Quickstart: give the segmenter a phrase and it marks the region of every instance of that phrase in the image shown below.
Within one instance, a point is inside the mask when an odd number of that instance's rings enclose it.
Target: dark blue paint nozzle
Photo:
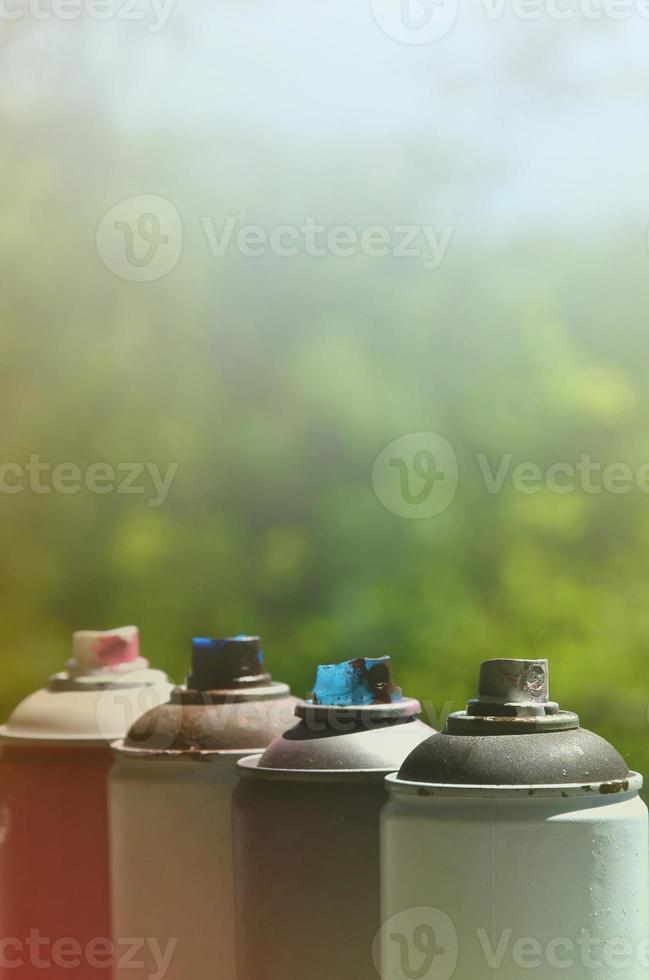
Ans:
[[[359,658],[332,665],[320,665],[317,669],[313,697],[314,704],[344,707],[394,703],[402,700],[402,692],[394,683],[391,672],[391,658],[386,656],[378,659],[368,658]]]
[[[197,637],[192,639],[192,653],[191,670],[187,679],[187,687],[192,690],[207,691],[266,685],[270,683],[272,677],[265,671],[264,660],[259,637],[240,634],[233,637],[222,638]]]

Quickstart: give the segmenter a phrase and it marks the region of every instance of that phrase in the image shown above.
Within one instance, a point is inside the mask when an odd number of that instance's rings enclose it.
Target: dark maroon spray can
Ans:
[[[318,668],[312,700],[296,706],[297,724],[275,740],[263,754],[249,757],[239,762],[240,779],[233,801],[238,980],[365,980],[377,980],[372,958],[372,944],[380,926],[379,814],[386,797],[384,777],[399,767],[410,751],[434,732],[416,717],[421,709],[418,701],[404,697],[392,681],[389,657],[378,659],[360,659]]]

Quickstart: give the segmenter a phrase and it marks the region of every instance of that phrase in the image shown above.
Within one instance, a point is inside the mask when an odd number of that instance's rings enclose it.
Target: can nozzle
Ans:
[[[569,730],[579,728],[579,717],[573,712],[562,710],[558,703],[550,700],[549,689],[549,667],[547,659],[507,659],[499,658],[485,661],[481,663],[478,696],[469,701],[465,711],[455,712],[449,715],[446,728],[447,734],[495,735]]]
[[[69,666],[75,673],[82,674],[105,669],[114,669],[126,664],[134,664],[140,660],[138,627],[128,626],[107,631],[78,631],[73,634],[73,658]]]
[[[391,658],[387,656],[378,659],[358,658],[338,664],[318,666],[313,694],[313,704],[343,707],[394,703],[402,700],[402,692],[394,683],[391,672]]]
[[[267,685],[271,683],[271,676],[265,671],[264,660],[259,637],[244,635],[238,635],[230,638],[220,638],[197,637],[192,640],[192,654],[191,669],[187,679],[187,686],[189,690],[208,691],[223,690],[242,687]]]
[[[480,669],[479,688],[479,700],[484,701],[493,701],[501,703],[514,702],[520,703],[544,701],[549,701],[549,667],[547,659],[535,660],[495,659],[483,662]]]

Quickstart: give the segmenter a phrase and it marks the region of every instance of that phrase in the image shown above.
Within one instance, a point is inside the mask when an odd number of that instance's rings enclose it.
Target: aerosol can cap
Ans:
[[[195,637],[192,641],[192,654],[191,669],[187,679],[187,688],[191,690],[202,691],[230,690],[253,687],[268,686],[271,682],[271,675],[265,671],[263,654],[259,637],[240,634],[233,637],[221,638]]]
[[[502,726],[509,733],[515,733],[517,727],[527,731],[541,731],[573,729],[579,727],[579,717],[572,712],[562,711],[557,703],[549,699],[549,667],[547,659],[528,659],[494,658],[481,663],[477,697],[468,702],[466,711],[449,715],[448,726],[449,732],[471,731],[478,735],[478,727],[495,734]]]
[[[273,741],[261,758],[250,762],[258,775],[270,771],[292,773],[291,778],[312,778],[303,774],[347,772],[350,779],[359,771],[386,772],[399,765],[412,748],[432,733],[432,729],[416,718],[422,708],[417,700],[405,697],[392,678],[390,656],[377,658],[359,657],[339,663],[317,666],[312,699],[298,704],[294,710],[299,722]]]
[[[177,759],[231,757],[232,753],[250,754],[261,750],[283,731],[293,715],[297,701],[291,695],[289,686],[273,680],[266,671],[259,636],[239,635],[224,638],[196,637],[192,639],[191,667],[185,685],[174,688],[167,703],[158,705],[138,718],[125,739],[115,750],[120,757]]]
[[[580,726],[578,714],[561,709],[557,703],[550,700],[548,661],[544,659],[509,659],[497,658],[481,663],[477,697],[468,702],[466,710],[450,714],[445,730],[424,742],[411,753],[402,765],[398,779],[407,783],[475,787],[550,786],[573,785],[584,788],[584,792],[595,792],[592,787],[602,786],[600,793],[614,792],[628,784],[629,770],[625,760],[608,742]]]
[[[558,710],[558,705],[550,701],[549,690],[549,667],[547,659],[492,659],[482,663],[479,678],[478,697],[468,702],[467,711],[470,714],[489,716],[515,715],[521,717],[543,716],[551,711]]]
[[[332,665],[321,665],[317,667],[313,696],[313,704],[341,707],[391,704],[402,700],[402,692],[393,681],[391,669],[391,657],[386,656],[379,658],[359,658]]]
[[[79,631],[74,633],[72,641],[73,653],[64,670],[51,676],[46,687],[31,694],[16,707],[7,724],[0,729],[0,739],[24,742],[106,744],[124,736],[130,725],[150,706],[167,700],[172,690],[169,680],[162,671],[150,669],[148,660],[140,656],[138,629],[134,625],[105,631]]]
[[[70,675],[85,675],[108,669],[111,670],[146,666],[147,662],[140,656],[138,628],[133,625],[106,631],[78,631],[73,634],[73,658],[67,665]]]

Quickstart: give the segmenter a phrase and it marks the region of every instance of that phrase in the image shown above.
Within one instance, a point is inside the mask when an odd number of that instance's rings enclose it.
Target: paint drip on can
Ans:
[[[482,663],[478,695],[464,711],[450,715],[445,731],[421,743],[387,781],[391,797],[382,814],[382,926],[374,951],[384,980],[395,980],[416,975],[477,980],[520,980],[520,976],[577,980],[646,979],[649,874],[647,852],[647,809],[639,796],[642,780],[607,741],[580,727],[579,718],[549,699],[548,661],[496,659]]]
[[[114,745],[115,765],[111,779],[112,876],[115,945],[125,951],[128,937],[140,937],[135,969],[127,957],[115,970],[115,980],[139,980],[164,973],[165,980],[234,980],[234,927],[231,842],[231,794],[237,778],[236,761],[255,751],[263,750],[288,724],[297,703],[286,684],[274,682],[266,669],[259,637],[242,635],[224,639],[194,638],[191,665],[186,686],[174,689],[169,702],[143,716],[123,741]]]
[[[305,974],[312,980],[376,980],[372,959],[372,941],[380,923],[378,814],[386,798],[384,779],[420,741],[429,737],[433,730],[418,719],[419,702],[403,696],[392,680],[390,657],[377,659],[360,659],[318,667],[312,700],[297,707],[298,723],[271,744],[264,754],[245,759],[238,765],[242,778],[234,796],[235,877],[237,917],[238,980],[302,980]]]
[[[112,956],[110,910],[107,780],[111,759],[110,742],[123,735],[143,712],[167,699],[171,686],[163,672],[150,669],[148,661],[140,656],[137,627],[126,627],[105,632],[83,631],[73,635],[73,655],[63,671],[51,677],[47,687],[27,697],[14,711],[7,724],[0,729],[0,932],[4,941],[0,975],[28,980],[46,975],[51,980],[104,977]]]

